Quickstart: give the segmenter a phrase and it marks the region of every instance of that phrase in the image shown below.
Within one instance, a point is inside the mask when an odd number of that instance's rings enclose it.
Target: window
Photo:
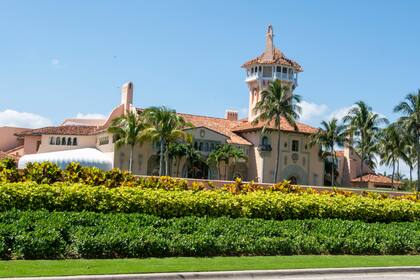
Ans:
[[[50,143],[49,141],[50,145],[55,145],[54,137],[50,137]]]
[[[66,138],[64,137],[62,137],[61,141],[61,145],[66,145]]]
[[[258,71],[261,72],[262,71],[262,67],[260,66],[259,65]]]
[[[101,136],[103,137],[99,137],[99,145],[105,145],[109,144],[109,136]]]
[[[56,140],[56,145],[60,145],[61,141],[60,143],[60,137],[57,137]]]
[[[272,77],[272,67],[263,67],[263,77]]]
[[[73,146],[77,146],[78,144],[77,138],[75,136],[73,139]]]
[[[276,67],[276,72],[281,72],[281,67],[279,66]]]
[[[269,145],[268,137],[267,136],[263,136],[262,138],[262,142],[261,142],[263,146],[265,146]]]
[[[254,68],[251,68],[251,74],[255,73],[254,72]]]
[[[72,138],[70,137],[68,137],[67,141],[67,145],[70,146],[72,145]]]
[[[37,141],[36,144],[36,151],[38,152],[39,149],[41,144],[41,141]]]
[[[297,140],[292,140],[292,151],[294,152],[298,152],[299,150],[299,141]]]
[[[282,69],[282,73],[287,73],[288,69],[288,68],[283,67]]]

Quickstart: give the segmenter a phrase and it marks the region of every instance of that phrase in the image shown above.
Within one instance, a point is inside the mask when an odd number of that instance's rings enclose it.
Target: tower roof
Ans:
[[[259,64],[267,64],[272,65],[276,64],[289,66],[294,68],[296,71],[301,72],[303,71],[303,68],[296,62],[288,58],[277,48],[274,45],[273,39],[274,37],[273,29],[271,25],[269,25],[266,35],[266,47],[264,52],[259,56],[246,62],[241,66],[244,68],[254,65]]]

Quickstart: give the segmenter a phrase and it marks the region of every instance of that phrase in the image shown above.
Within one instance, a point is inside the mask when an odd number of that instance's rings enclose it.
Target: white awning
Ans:
[[[18,164],[18,169],[24,169],[27,163],[40,162],[51,162],[56,164],[62,169],[66,168],[66,166],[72,162],[79,162],[82,166],[91,167],[96,167],[106,171],[111,170],[113,166],[113,162],[112,158],[108,155],[94,148],[85,148],[81,149],[69,150],[64,151],[52,152],[35,154],[25,155],[21,157]]]

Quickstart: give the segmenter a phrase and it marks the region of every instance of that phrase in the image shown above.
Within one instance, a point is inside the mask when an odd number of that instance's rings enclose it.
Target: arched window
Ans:
[[[62,137],[61,141],[61,145],[66,145],[66,138],[64,137]]]
[[[73,139],[73,146],[77,146],[78,145],[77,140],[77,139],[75,136]]]
[[[54,137],[50,137],[50,145],[55,145]]]
[[[56,140],[56,145],[60,145],[61,141],[60,143],[60,137],[57,137]]]
[[[70,137],[68,137],[67,141],[67,145],[70,146],[72,145],[72,138]]]

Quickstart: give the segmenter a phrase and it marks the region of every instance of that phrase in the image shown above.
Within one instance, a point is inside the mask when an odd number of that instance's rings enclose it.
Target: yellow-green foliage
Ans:
[[[314,194],[306,192],[296,193],[286,193],[268,190],[264,192],[260,190],[246,193],[233,194],[225,191],[206,191],[150,189],[126,187],[110,188],[102,186],[94,187],[77,184],[56,183],[52,185],[31,183],[9,183],[0,185],[0,211],[16,208],[21,209],[42,209],[62,211],[82,211],[140,213],[155,215],[163,217],[177,217],[193,215],[198,216],[222,216],[260,218],[281,220],[290,219],[325,218],[337,218],[351,220],[361,220],[369,222],[416,221],[420,219],[420,203],[407,199],[374,198],[355,195],[349,196],[338,193]]]

